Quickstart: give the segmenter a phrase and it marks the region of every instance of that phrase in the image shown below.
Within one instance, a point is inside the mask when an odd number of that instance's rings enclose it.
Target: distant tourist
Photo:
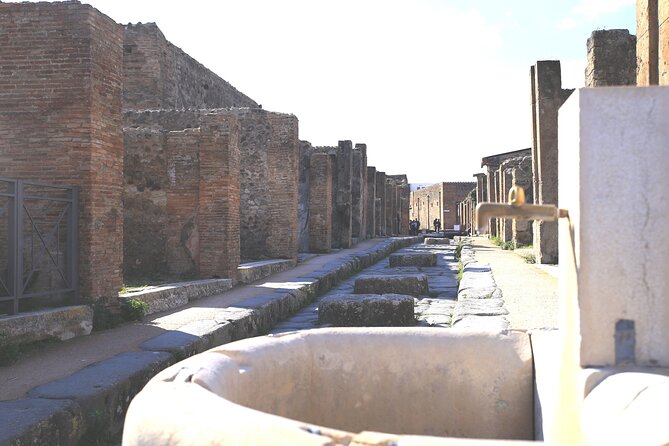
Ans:
[[[441,224],[440,219],[436,218],[435,218],[433,222],[435,232],[439,232],[441,228]]]

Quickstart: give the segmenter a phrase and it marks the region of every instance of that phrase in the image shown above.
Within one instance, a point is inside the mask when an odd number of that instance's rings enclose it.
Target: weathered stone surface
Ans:
[[[453,327],[460,329],[465,329],[474,331],[491,332],[502,332],[507,331],[510,325],[507,319],[502,316],[490,316],[468,315],[460,319],[453,322]]]
[[[234,282],[230,279],[208,279],[206,280],[167,284],[158,286],[150,286],[137,291],[119,294],[119,297],[126,300],[133,299],[137,299],[145,302],[148,306],[147,315],[179,307],[185,305],[190,301],[222,293],[231,289]]]
[[[427,245],[449,245],[451,241],[451,239],[446,237],[441,238],[435,237],[426,237],[424,240],[424,244]]]
[[[319,302],[319,309],[318,313],[319,323],[335,326],[405,326],[414,324],[414,300],[412,296],[396,294],[339,294],[326,297]]]
[[[66,400],[37,399],[25,399],[0,402],[0,445],[45,445],[49,444],[60,445],[76,444],[81,434],[82,415],[80,409],[75,402]]]
[[[364,276],[355,280],[354,290],[354,294],[403,294],[415,296],[423,295],[427,295],[429,291],[428,286],[427,276],[423,274],[416,274],[412,275],[406,275]]]
[[[588,64],[585,73],[585,87],[591,87],[636,85],[636,36],[632,35],[625,29],[614,29],[610,30],[594,30],[587,42]]]
[[[279,272],[285,271],[296,266],[296,260],[290,259],[292,260],[270,260],[246,263],[240,265],[238,269],[238,278],[239,282],[244,284],[253,282]]]
[[[432,267],[437,265],[437,255],[433,253],[413,253],[411,254],[401,253],[399,254],[393,254],[389,256],[389,263],[390,267],[414,266],[419,267]]]
[[[92,307],[80,305],[19,314],[0,318],[0,333],[4,333],[15,342],[20,344],[49,339],[67,340],[79,336],[89,335],[92,329],[93,315]]]
[[[488,299],[469,299],[459,300],[456,305],[452,316],[454,324],[468,316],[504,316],[509,313],[503,306],[503,300],[496,298],[490,298]]]

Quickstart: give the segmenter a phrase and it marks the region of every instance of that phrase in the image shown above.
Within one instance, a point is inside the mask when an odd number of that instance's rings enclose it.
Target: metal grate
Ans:
[[[42,184],[19,180],[0,178],[0,314],[15,314],[25,309],[46,306],[56,306],[63,303],[79,302],[78,255],[78,188]]]

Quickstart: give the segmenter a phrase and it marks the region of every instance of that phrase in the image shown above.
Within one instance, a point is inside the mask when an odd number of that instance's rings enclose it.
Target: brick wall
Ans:
[[[309,252],[327,252],[331,249],[332,229],[332,181],[333,159],[326,153],[313,153],[311,158],[309,174],[311,187],[308,201],[309,207],[309,229],[308,233],[309,247]]]
[[[128,109],[168,109],[246,107],[257,108],[258,104],[174,45],[167,41],[155,22],[145,24],[130,24],[125,26],[123,61],[123,108]]]
[[[298,249],[298,204],[299,158],[298,123],[296,116],[269,112],[259,109],[232,110],[239,117],[241,129],[239,142],[240,152],[240,198],[242,205],[240,209],[241,250],[242,260],[247,261],[275,258],[296,258]]]
[[[224,110],[200,110],[196,111],[160,111],[126,112],[124,132],[125,139],[124,246],[124,264],[126,277],[152,279],[165,278],[220,277],[235,278],[240,257],[239,236],[239,124],[236,115]]]
[[[123,144],[121,127],[122,63],[123,28],[90,6],[72,2],[60,3],[0,3],[0,135],[0,176],[74,186],[80,186],[80,280],[82,296],[89,301],[113,297],[122,285],[122,251],[123,229],[121,204],[123,159]]]

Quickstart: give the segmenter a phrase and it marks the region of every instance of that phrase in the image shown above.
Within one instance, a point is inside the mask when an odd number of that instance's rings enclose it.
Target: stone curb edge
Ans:
[[[397,250],[423,241],[423,236],[390,238],[364,251],[348,255],[324,265],[320,269],[294,280],[295,286],[270,290],[267,294],[250,299],[232,307],[222,308],[213,321],[198,321],[148,340],[141,346],[144,351],[123,353],[88,366],[68,377],[38,386],[30,391],[27,399],[0,401],[0,445],[49,444],[70,445],[81,444],[89,439],[107,437],[113,442],[113,436],[121,432],[126,412],[131,400],[155,374],[168,366],[188,357],[222,344],[266,333],[278,322],[296,312],[343,280],[386,257]]]

